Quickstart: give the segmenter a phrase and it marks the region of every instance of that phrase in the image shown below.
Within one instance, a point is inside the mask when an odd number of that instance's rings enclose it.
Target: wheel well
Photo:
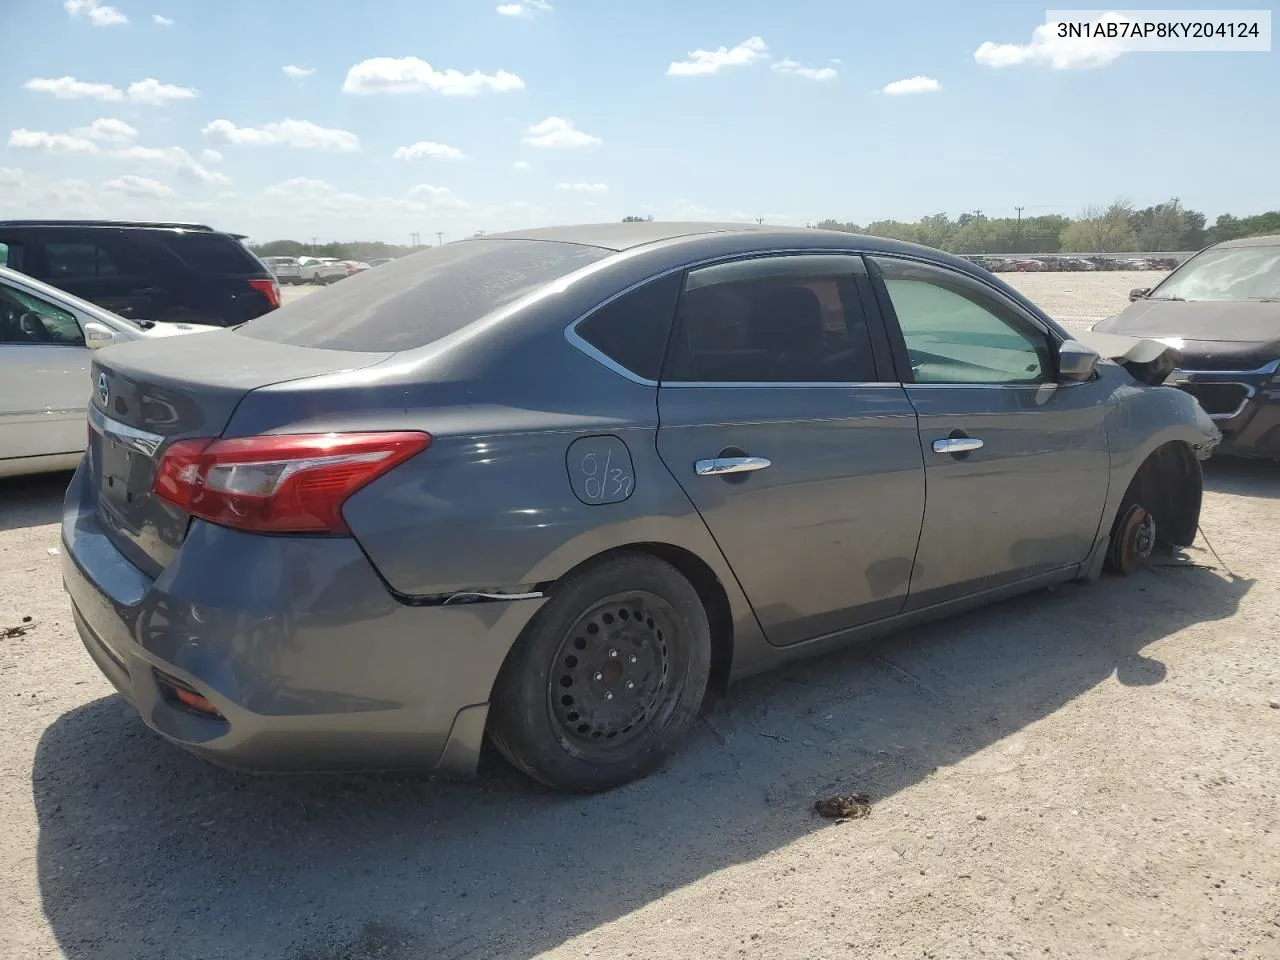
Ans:
[[[718,577],[706,562],[690,551],[670,544],[654,542],[641,542],[613,548],[582,561],[565,574],[575,572],[621,553],[632,552],[644,552],[663,560],[676,568],[691,584],[699,595],[708,618],[712,645],[711,671],[709,685],[712,690],[723,692],[727,686],[732,663],[734,638],[732,615],[728,597]]]
[[[1186,442],[1172,441],[1159,447],[1149,455],[1136,472],[1127,489],[1118,514],[1122,516],[1129,503],[1140,503],[1155,516],[1158,542],[1180,546],[1191,546],[1198,530],[1203,490],[1203,480],[1200,462]]]

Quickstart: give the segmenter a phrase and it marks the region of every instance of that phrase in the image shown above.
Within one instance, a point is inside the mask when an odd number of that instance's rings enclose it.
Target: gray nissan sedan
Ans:
[[[261,771],[417,767],[453,774],[473,773],[486,738],[518,768],[544,784],[571,792],[608,789],[654,770],[693,724],[707,689],[795,658],[1055,582],[1134,570],[1152,550],[1193,541],[1201,503],[1201,466],[1220,434],[1192,396],[1164,384],[1178,357],[1166,344],[1115,336],[1074,338],[1014,290],[968,262],[923,247],[841,233],[732,224],[627,223],[554,228],[461,241],[407,256],[235,328],[169,342],[124,344],[94,356],[89,448],[67,492],[62,529],[65,583],[87,651],[149,726],[173,742],[225,765]]]

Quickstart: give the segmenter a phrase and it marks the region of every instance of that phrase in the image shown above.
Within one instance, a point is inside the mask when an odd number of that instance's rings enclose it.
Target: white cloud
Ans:
[[[201,160],[205,163],[220,163],[223,159],[223,155],[215,149],[205,148],[201,153]]]
[[[1061,38],[1057,36],[1056,24],[1051,23],[1036,27],[1028,44],[983,42],[973,54],[977,62],[993,68],[1001,68],[1024,64],[1047,64],[1057,70],[1100,67],[1109,64],[1125,52],[1123,41],[1104,38]],[[1109,14],[1100,18],[1100,22],[1123,19]]]
[[[828,66],[816,68],[812,67],[806,67],[792,59],[784,59],[773,64],[772,69],[777,72],[785,73],[812,80],[828,80],[837,77],[837,72],[834,67]]]
[[[292,64],[282,66],[282,70],[288,77],[299,80],[307,78],[316,72],[314,68],[308,68]]]
[[[148,78],[130,85],[125,94],[130,101],[149,105],[163,105],[174,101],[196,98],[199,92],[192,88],[163,83],[153,78]]]
[[[532,17],[537,12],[550,12],[555,8],[546,0],[518,0],[518,2],[509,2],[498,5],[496,9],[497,13],[504,16],[527,18]]]
[[[596,194],[607,192],[608,186],[603,183],[591,183],[581,182],[569,183],[564,182],[555,184],[555,189],[559,191]]]
[[[420,141],[408,146],[403,146],[396,149],[393,154],[393,159],[404,160],[430,159],[456,161],[465,159],[465,155],[459,148],[429,141]]]
[[[25,177],[22,170],[15,168],[0,167],[0,187],[13,187],[22,186],[25,182]]]
[[[199,95],[196,89],[163,83],[153,78],[149,78],[133,83],[125,90],[109,84],[84,82],[68,76],[58,78],[34,78],[25,82],[22,87],[29,91],[50,94],[59,99],[94,99],[112,102],[127,100],[145,105],[163,105],[177,100],[190,99]]]
[[[40,150],[48,152],[55,152],[79,154],[99,154],[101,150],[97,143],[85,138],[67,134],[15,129],[11,133],[8,143],[11,148]]]
[[[713,211],[686,198],[676,199],[672,205],[674,215],[677,219],[698,220],[705,219],[711,216]]]
[[[92,203],[94,199],[91,185],[83,179],[69,178],[55,181],[48,184],[41,199],[58,203],[82,205]]]
[[[429,207],[442,210],[452,209],[457,210],[466,209],[468,205],[463,201],[449,188],[424,184],[419,184],[410,189],[407,195],[410,200],[425,204]]]
[[[600,145],[603,141],[599,137],[577,130],[571,120],[550,115],[544,120],[530,127],[523,139],[524,143],[534,146],[548,148],[573,148]]]
[[[467,74],[455,69],[437,70],[428,63],[416,57],[378,57],[365,60],[351,67],[344,81],[343,92],[358,94],[389,93],[405,93],[430,91],[446,95],[466,96],[475,95],[483,91],[507,92],[524,88],[524,83],[518,76],[503,70],[488,75],[475,70]]]
[[[229,178],[221,173],[209,170],[196,160],[182,147],[155,148],[139,146],[130,146],[111,151],[110,156],[117,159],[134,161],[175,170],[179,174],[193,181],[208,185],[230,183]]]
[[[96,26],[106,26],[128,24],[128,19],[121,11],[114,7],[94,0],[65,0],[64,8],[72,17],[84,17]]]
[[[49,94],[60,99],[94,99],[106,101],[120,101],[124,99],[124,92],[109,84],[83,82],[69,76],[57,78],[34,78],[25,82],[22,87],[29,91]]]
[[[297,177],[266,187],[263,192],[269,196],[287,196],[294,197],[333,192],[334,188],[328,182],[313,178]]]
[[[103,182],[103,188],[122,193],[131,197],[161,199],[176,197],[176,193],[171,187],[158,181],[135,175],[126,175],[119,178]]]
[[[259,128],[237,126],[229,120],[219,119],[207,124],[203,131],[207,138],[216,142],[256,146],[273,145],[283,145],[301,149],[312,149],[350,152],[360,150],[360,144],[357,136],[349,131],[322,127],[311,122],[290,119],[266,124]]]
[[[100,118],[95,120],[87,126],[71,131],[76,136],[104,143],[128,143],[137,137],[138,130],[124,121],[114,118]]]
[[[937,92],[942,88],[937,80],[923,75],[916,76],[891,82],[882,88],[883,93],[891,95],[899,95]]]
[[[175,21],[168,17],[158,14],[153,14],[152,19],[154,24],[164,27],[169,27],[174,25]]]
[[[513,171],[522,172],[528,171],[531,167],[528,161],[522,160],[515,160],[512,165]]]
[[[689,52],[687,61],[672,61],[665,73],[669,76],[688,76],[714,74],[726,67],[749,65],[768,57],[767,46],[762,38],[754,36],[731,48],[722,46],[714,50],[695,49]]]

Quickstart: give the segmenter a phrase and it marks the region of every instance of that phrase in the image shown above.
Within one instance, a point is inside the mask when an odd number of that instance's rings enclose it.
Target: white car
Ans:
[[[301,282],[312,282],[320,284],[329,284],[347,277],[347,269],[344,262],[331,258],[302,257],[298,259],[301,276]]]
[[[300,284],[304,282],[302,270],[298,257],[275,256],[262,258],[264,262],[281,284]]]
[[[164,337],[222,329],[214,326],[126,319],[14,270],[0,266],[0,476],[40,473],[74,468],[82,457],[87,441],[86,419],[91,387],[89,380],[91,351],[120,342]]]

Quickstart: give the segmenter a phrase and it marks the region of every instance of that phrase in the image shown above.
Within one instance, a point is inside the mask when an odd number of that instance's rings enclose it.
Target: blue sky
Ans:
[[[102,216],[201,220],[263,240],[281,237],[406,241],[413,230],[426,240],[534,224],[617,219],[630,213],[668,219],[870,220],[982,209],[987,215],[1066,213],[1122,195],[1143,206],[1175,196],[1210,215],[1280,209],[1280,67],[1276,53],[1137,53],[1083,56],[1032,42],[1045,6],[1007,0],[978,3],[832,0],[644,0],[308,0],[1,0],[0,34],[8,38],[0,69],[0,216]]]

